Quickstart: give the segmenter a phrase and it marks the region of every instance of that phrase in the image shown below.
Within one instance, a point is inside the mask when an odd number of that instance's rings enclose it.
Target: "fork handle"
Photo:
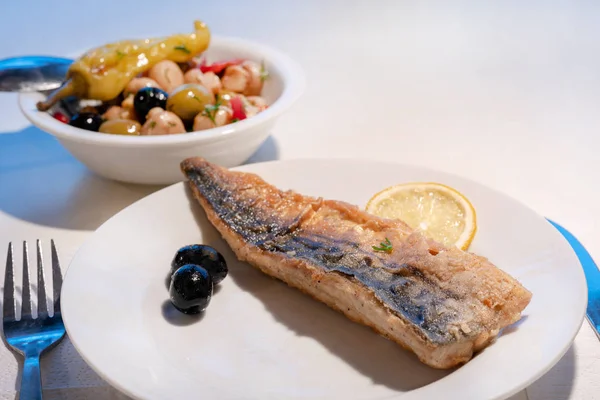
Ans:
[[[25,358],[21,383],[19,400],[42,400],[42,386],[41,381],[40,360],[39,355],[30,355]]]

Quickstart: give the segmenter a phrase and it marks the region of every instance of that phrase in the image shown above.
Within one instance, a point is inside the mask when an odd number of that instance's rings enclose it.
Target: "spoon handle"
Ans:
[[[60,87],[66,76],[68,70],[73,60],[65,58],[46,56],[24,56],[20,57],[5,58],[0,60],[0,91],[9,92],[43,91],[50,90]]]

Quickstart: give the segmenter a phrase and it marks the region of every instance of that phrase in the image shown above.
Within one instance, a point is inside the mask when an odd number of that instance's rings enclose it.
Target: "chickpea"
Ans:
[[[249,103],[253,106],[258,108],[262,110],[267,109],[268,105],[265,99],[259,96],[247,96],[246,98]]]
[[[170,60],[163,60],[154,65],[148,72],[148,77],[154,80],[162,88],[169,94],[174,89],[184,83],[184,79],[182,71],[176,63]]]
[[[104,120],[121,119],[121,114],[124,110],[122,107],[114,105],[115,106],[111,106],[103,115]]]
[[[135,95],[134,94],[130,94],[125,98],[121,104],[122,111],[121,112],[120,117],[121,119],[125,119],[138,120],[137,115],[135,111],[134,104],[134,99]]]
[[[193,129],[194,131],[198,131],[210,129],[214,128],[216,126],[213,122],[209,117],[204,115],[200,113],[194,118]]]
[[[201,83],[215,94],[219,92],[222,88],[222,84],[220,78],[213,72],[209,71],[203,75],[203,83]]]
[[[129,108],[127,109],[123,109],[123,111],[121,113],[120,118],[130,120],[138,120],[137,114],[136,114],[134,109],[133,108]]]
[[[255,106],[253,102],[249,99],[254,96],[249,96],[247,97],[243,95],[238,95],[242,102],[243,107],[246,117],[251,117],[256,115],[263,110],[259,107]],[[254,102],[257,99],[253,99]]]
[[[220,78],[213,72],[208,72],[203,74],[199,69],[191,69],[184,74],[184,79],[185,83],[195,83],[200,84],[210,90],[215,94],[216,94],[221,90],[222,86]]]
[[[147,117],[148,118],[152,117],[153,116],[157,116],[163,112],[165,110],[159,107],[154,107],[148,112]]]
[[[103,114],[103,118],[106,120],[120,119],[133,120],[138,120],[135,113],[133,107],[129,109],[118,106],[112,106]]]
[[[244,108],[245,110],[246,117],[249,118],[254,116],[258,114],[261,110],[257,107],[253,106],[249,104],[246,104]]]
[[[124,109],[133,109],[134,107],[134,99],[135,95],[134,94],[130,94],[122,101],[121,106]]]
[[[157,82],[153,79],[145,77],[136,77],[131,80],[128,84],[124,90],[124,96],[129,98],[129,95],[134,95],[141,89],[145,87],[152,87],[161,88]]]
[[[205,114],[207,113],[199,113],[194,119],[193,130],[197,131],[209,129],[225,125],[231,121],[232,117],[232,111],[229,107],[220,106],[218,110],[214,112],[213,119],[214,117],[214,121]]]
[[[231,122],[233,113],[231,109],[227,107],[220,106],[216,113],[215,114],[214,118],[215,120],[215,124],[217,127],[225,125],[230,122]]]
[[[189,70],[184,74],[184,81],[185,83],[189,83],[202,84],[202,80],[203,73],[198,68],[194,68]]]
[[[263,84],[263,80],[261,76],[261,67],[258,63],[251,61],[244,61],[241,65],[248,73],[249,78],[247,84],[242,92],[245,95],[249,96],[260,95],[262,90]]]
[[[168,134],[185,133],[186,131],[182,121],[176,114],[166,111],[159,107],[155,107],[148,112],[147,119],[140,132],[141,135],[157,135]]]
[[[247,69],[241,66],[237,65],[226,67],[224,75],[221,81],[223,88],[226,90],[237,92],[243,92],[246,88],[250,79],[250,74]]]

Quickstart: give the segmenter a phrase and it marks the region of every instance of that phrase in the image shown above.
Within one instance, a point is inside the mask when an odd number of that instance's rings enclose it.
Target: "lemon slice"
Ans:
[[[374,195],[369,201],[366,207],[366,212],[385,218],[402,220],[412,228],[441,243],[446,246],[455,246],[463,250],[468,248],[476,232],[476,213],[474,207],[466,197],[456,190],[443,184],[426,182],[414,182],[391,186]]]

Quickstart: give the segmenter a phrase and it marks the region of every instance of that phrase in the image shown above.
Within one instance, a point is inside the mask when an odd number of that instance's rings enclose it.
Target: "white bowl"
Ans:
[[[299,65],[286,55],[272,48],[246,40],[213,36],[209,47],[204,54],[209,62],[233,58],[244,58],[264,63],[270,75],[265,82],[262,95],[271,106],[259,114],[238,122],[209,130],[169,135],[145,136],[125,136],[93,132],[73,127],[57,120],[48,113],[37,111],[36,104],[46,96],[40,93],[20,93],[19,104],[24,115],[37,127],[51,134],[75,157],[97,174],[109,179],[140,184],[169,184],[183,180],[183,176],[179,169],[180,161],[191,156],[199,156],[223,166],[232,167],[242,164],[253,154],[268,137],[278,117],[288,110],[305,89],[305,76]]]

